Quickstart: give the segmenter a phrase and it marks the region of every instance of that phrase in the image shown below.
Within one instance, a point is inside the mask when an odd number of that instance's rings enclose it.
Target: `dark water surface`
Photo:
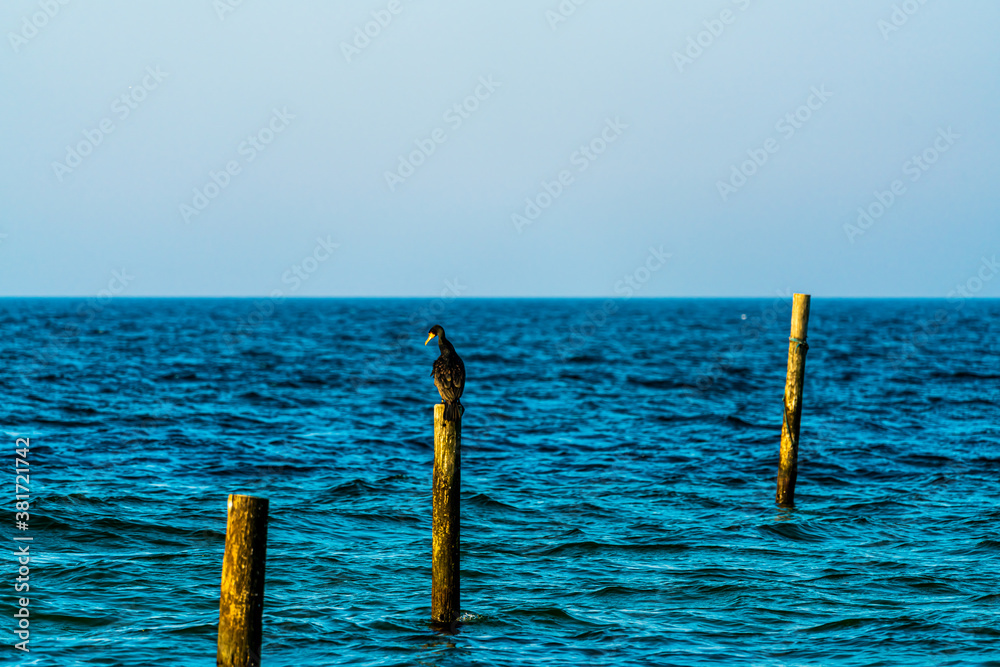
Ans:
[[[32,652],[22,657],[8,646],[5,665],[213,665],[228,492],[270,498],[264,656],[266,665],[1000,665],[1000,301],[813,301],[796,509],[773,505],[790,306],[783,300],[621,300],[610,315],[589,300],[299,300],[275,304],[251,300],[0,300],[0,428],[12,463],[15,434],[31,436]],[[428,316],[444,325],[468,367],[463,449],[462,544],[464,624],[454,636],[430,628],[430,505],[434,344],[423,347]],[[12,610],[15,558],[5,556],[4,609]],[[9,610],[0,633],[15,642]],[[13,508],[3,531],[11,545]]]

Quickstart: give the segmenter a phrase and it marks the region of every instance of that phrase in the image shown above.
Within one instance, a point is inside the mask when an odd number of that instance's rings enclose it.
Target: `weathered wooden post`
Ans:
[[[218,667],[259,667],[262,636],[262,616],[264,597],[267,530],[269,503],[267,499],[231,494],[228,499],[228,515],[225,552],[222,575],[218,636],[217,663]]]
[[[810,307],[810,295],[794,293],[788,355],[786,384],[784,398],[784,413],[782,429],[779,468],[777,480],[776,502],[780,505],[793,506],[797,472],[800,424],[806,355],[808,349],[807,338],[808,322]]]
[[[437,404],[434,408],[434,466],[433,471],[432,620],[437,623],[454,623],[460,615],[460,512],[461,418],[455,421],[445,421],[444,416],[444,404]]]

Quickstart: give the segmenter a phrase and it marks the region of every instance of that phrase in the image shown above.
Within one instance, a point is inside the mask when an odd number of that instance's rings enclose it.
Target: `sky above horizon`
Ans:
[[[7,0],[0,8],[0,81],[6,102],[0,109],[0,296],[289,296],[770,296],[795,291],[820,296],[947,296],[961,287],[971,296],[1000,297],[1000,187],[1000,39],[1000,4],[977,0],[958,5],[928,0],[855,0],[809,3],[722,0],[683,2],[574,0],[507,3],[381,0],[347,3],[210,0],[105,2],[96,7],[68,0]]]

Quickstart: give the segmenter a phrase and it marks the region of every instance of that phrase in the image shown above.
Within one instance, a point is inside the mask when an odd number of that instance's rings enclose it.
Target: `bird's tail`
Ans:
[[[462,415],[464,412],[464,406],[457,400],[455,401],[446,401],[444,411],[444,420],[455,422],[460,420]]]

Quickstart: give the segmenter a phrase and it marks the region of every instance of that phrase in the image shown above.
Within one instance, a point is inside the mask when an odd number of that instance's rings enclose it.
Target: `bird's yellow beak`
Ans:
[[[436,335],[432,332],[433,333],[429,333],[427,340],[425,341],[425,345],[431,341],[435,336]]]

